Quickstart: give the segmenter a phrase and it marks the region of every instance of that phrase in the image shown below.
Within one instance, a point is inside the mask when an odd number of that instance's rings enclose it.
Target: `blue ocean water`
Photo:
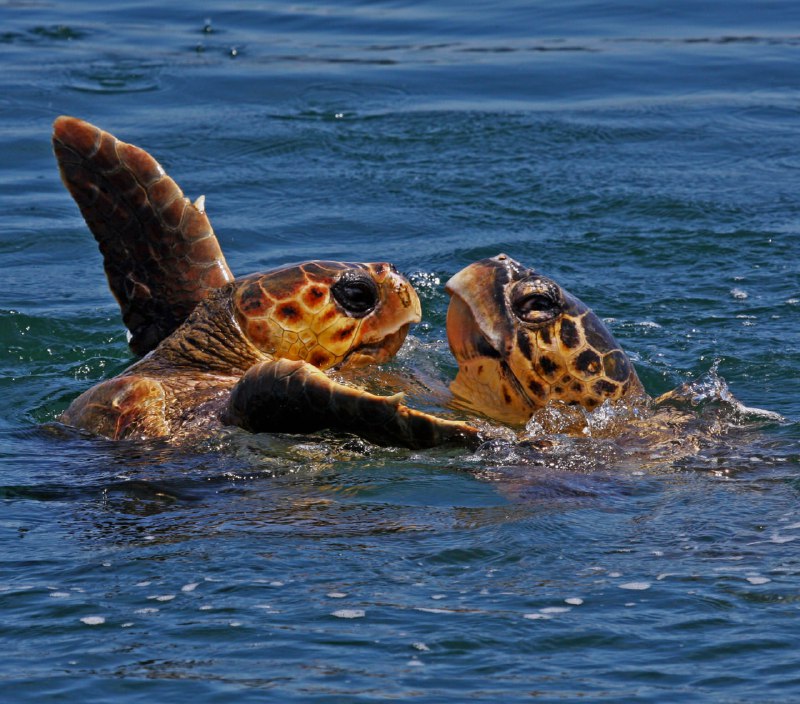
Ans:
[[[800,4],[789,2],[478,2],[177,3],[0,2],[0,392],[0,608],[0,701],[164,702],[337,702],[594,701],[781,702],[799,699],[800,490],[800,157]],[[705,440],[696,454],[619,456],[593,437],[564,442],[564,452],[537,455],[508,444],[419,452],[375,448],[329,436],[233,436],[190,452],[153,444],[118,444],[69,432],[52,422],[78,392],[124,368],[133,359],[92,238],[59,179],[48,139],[58,114],[75,114],[151,151],[191,197],[201,195],[232,269],[237,275],[311,258],[392,261],[415,281],[425,312],[393,367],[404,375],[453,376],[444,330],[447,278],[471,261],[503,251],[553,277],[607,320],[653,395],[690,381],[704,419]]]

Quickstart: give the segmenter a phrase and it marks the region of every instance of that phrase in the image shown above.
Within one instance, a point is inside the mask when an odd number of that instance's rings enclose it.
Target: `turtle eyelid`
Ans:
[[[535,278],[521,281],[512,290],[510,299],[511,307],[515,315],[523,322],[533,324],[540,324],[548,322],[554,319],[561,313],[562,301],[559,288],[547,279]]]

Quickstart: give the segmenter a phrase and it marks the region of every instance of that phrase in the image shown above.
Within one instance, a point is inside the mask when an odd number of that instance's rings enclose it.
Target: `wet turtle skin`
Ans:
[[[419,320],[419,303],[410,285],[387,264],[352,264],[337,262],[309,262],[271,272],[243,277],[207,294],[185,322],[155,349],[116,378],[97,385],[76,399],[61,417],[65,423],[113,438],[168,437],[175,440],[190,431],[196,433],[226,423],[228,396],[252,366],[282,358],[304,361],[321,369],[389,360],[401,345],[410,324]],[[356,279],[376,291],[375,311],[355,317],[336,300],[341,297],[342,281]]]
[[[605,401],[644,396],[644,390],[629,359],[600,319],[584,304],[552,280],[523,265],[503,253],[467,266],[447,281],[446,288],[451,297],[447,318],[448,341],[460,368],[451,386],[456,405],[509,424],[525,424],[536,410],[553,401],[579,405],[591,411]]]
[[[309,432],[323,426],[358,432],[374,441],[420,447],[441,444],[477,434],[471,427],[413,411],[400,405],[400,397],[379,397],[343,386],[320,371],[386,362],[399,350],[410,325],[420,321],[420,301],[412,286],[391,264],[314,261],[233,279],[204,210],[202,198],[192,204],[151,155],[80,119],[63,116],[54,122],[53,144],[61,176],[99,244],[111,290],[119,302],[134,353],[146,355],[115,378],[101,382],[75,399],[60,418],[63,423],[114,439],[164,438],[180,444],[195,441],[228,424],[255,431]]]

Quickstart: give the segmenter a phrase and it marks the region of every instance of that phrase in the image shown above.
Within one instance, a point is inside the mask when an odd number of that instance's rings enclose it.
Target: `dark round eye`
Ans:
[[[366,315],[374,309],[378,300],[378,291],[374,282],[367,274],[360,272],[346,272],[331,288],[331,293],[338,304],[348,313],[354,317],[361,317]]]
[[[511,306],[514,313],[521,321],[531,324],[542,324],[553,320],[560,314],[562,309],[561,298],[557,287],[549,281],[540,279],[521,281],[514,288],[511,295]]]

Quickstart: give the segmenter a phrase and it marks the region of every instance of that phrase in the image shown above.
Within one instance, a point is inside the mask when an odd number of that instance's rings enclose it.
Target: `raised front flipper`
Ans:
[[[93,387],[74,400],[60,418],[61,422],[113,439],[165,437],[170,433],[165,417],[165,394],[161,383],[150,378],[138,376],[122,376],[102,382]]]
[[[222,286],[233,278],[203,208],[191,203],[176,184],[147,152],[118,140],[112,135],[82,120],[63,116],[54,122],[53,145],[63,182],[76,201],[101,250],[110,287],[120,306],[124,322],[131,334],[130,346],[139,356],[147,353],[181,324],[208,291]]]
[[[336,382],[314,366],[304,362],[281,359],[276,361],[259,363],[249,369],[232,391],[227,422],[254,432],[307,433],[323,429],[329,429],[352,433],[379,445],[399,445],[417,449],[452,444],[474,447],[481,442],[477,430],[463,422],[447,420],[409,408],[401,403],[402,395],[383,397]]]

